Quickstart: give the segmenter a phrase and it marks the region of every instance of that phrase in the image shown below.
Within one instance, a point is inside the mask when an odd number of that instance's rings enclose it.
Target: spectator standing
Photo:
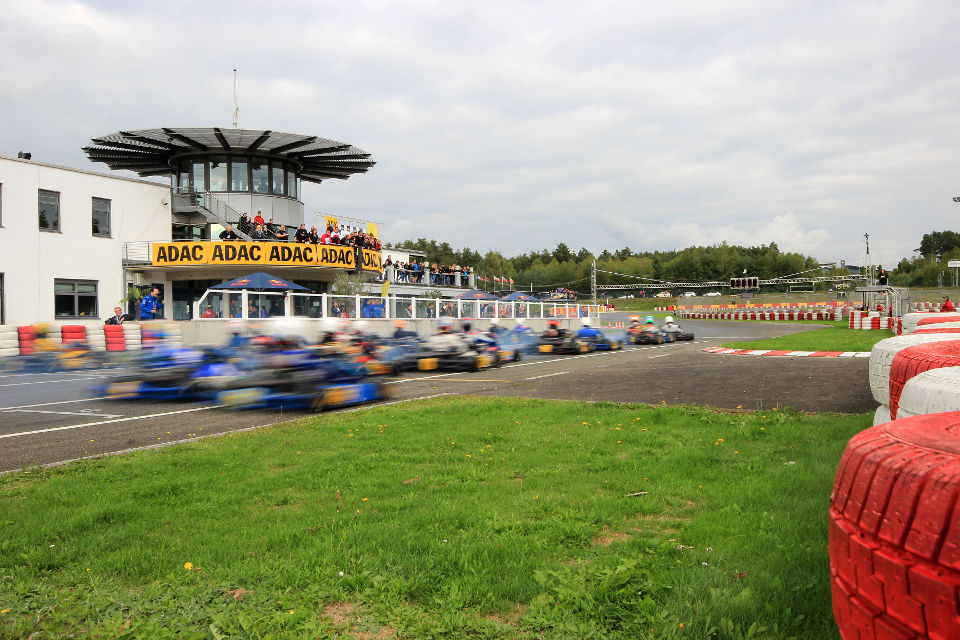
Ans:
[[[307,232],[304,222],[295,233],[295,241],[298,243],[308,243],[310,239],[308,230]]]
[[[253,220],[254,224],[257,225],[261,225],[261,226],[265,224],[265,221],[260,211],[259,210]]]
[[[127,321],[133,320],[133,316],[129,314],[123,313],[122,308],[118,306],[114,308],[114,315],[106,320],[104,324],[111,325],[120,325]]]
[[[320,236],[319,243],[322,244],[332,244],[332,227],[328,226],[324,234]]]
[[[152,287],[149,295],[145,296],[141,301],[140,306],[140,315],[141,319],[148,320],[157,319],[162,313],[162,303],[159,298],[159,288]]]
[[[247,213],[243,213],[240,218],[238,222],[238,229],[243,233],[249,233],[251,229],[251,223]]]
[[[286,226],[284,225],[280,225],[279,230],[275,233],[276,240],[284,242],[288,241],[289,237]]]
[[[948,296],[944,296],[944,301],[941,307],[940,312],[953,312],[955,309]]]
[[[262,241],[267,239],[264,229],[263,224],[257,224],[254,230],[251,234],[252,239],[256,241]]]
[[[227,224],[226,228],[222,231],[219,235],[220,240],[229,241],[235,241],[240,239],[238,235],[234,232],[231,224]]]
[[[318,234],[316,226],[312,226],[309,235],[309,242],[315,245],[320,243],[320,237]]]

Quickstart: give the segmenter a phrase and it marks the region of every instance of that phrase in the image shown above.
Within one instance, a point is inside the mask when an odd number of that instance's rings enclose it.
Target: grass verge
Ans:
[[[727,343],[721,346],[728,348],[745,349],[761,349],[803,351],[837,351],[850,352],[854,351],[869,352],[878,341],[894,336],[891,332],[882,330],[870,331],[856,330],[845,327],[827,327],[829,328],[814,329],[773,338]]]
[[[746,413],[699,409],[470,397],[435,400],[311,418],[258,431],[45,470],[27,470],[0,478],[0,636],[32,637],[276,638],[837,638],[830,607],[825,511],[837,463],[848,438],[871,423],[869,416],[810,415],[786,410]]]

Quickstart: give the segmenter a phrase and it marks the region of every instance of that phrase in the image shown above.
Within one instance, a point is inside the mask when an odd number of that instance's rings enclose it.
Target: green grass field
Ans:
[[[870,416],[809,415],[785,410],[728,413],[704,409],[463,397],[437,399],[303,419],[287,425],[47,470],[33,469],[0,477],[0,633],[1,637],[272,638],[838,638],[830,607],[826,525],[829,496],[839,457],[849,437],[870,424]]]
[[[807,351],[857,351],[866,352],[870,351],[875,343],[883,339],[893,337],[893,332],[879,330],[871,331],[854,330],[845,326],[814,329],[774,338],[727,343],[721,346],[728,348],[745,349],[761,349]]]

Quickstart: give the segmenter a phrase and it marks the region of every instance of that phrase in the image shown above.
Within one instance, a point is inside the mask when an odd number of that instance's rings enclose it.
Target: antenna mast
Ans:
[[[237,70],[233,68],[234,80],[234,101],[233,122],[233,128],[237,128],[238,122],[238,118],[239,108],[237,98]]]
[[[865,233],[864,236],[866,244],[865,264],[864,266],[869,285],[873,285],[873,267],[869,244],[869,233]]]

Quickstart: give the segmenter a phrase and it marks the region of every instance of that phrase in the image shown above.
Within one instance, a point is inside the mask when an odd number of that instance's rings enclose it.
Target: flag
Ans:
[[[514,280],[511,278],[510,277],[509,282],[512,286],[514,284]]]
[[[500,278],[498,276],[494,276],[493,279],[496,282],[500,282]]]

